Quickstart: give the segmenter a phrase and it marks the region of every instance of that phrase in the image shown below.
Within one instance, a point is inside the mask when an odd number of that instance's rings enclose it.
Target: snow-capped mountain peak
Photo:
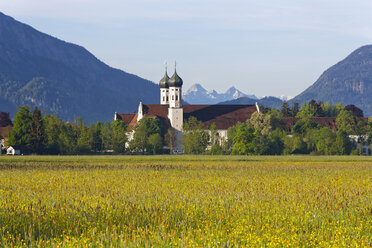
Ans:
[[[225,93],[219,93],[213,89],[208,91],[201,85],[199,84],[193,84],[183,95],[184,100],[191,104],[216,104],[225,101],[236,99],[242,97],[246,97],[256,99],[258,98],[254,95],[247,95],[243,93],[237,89],[233,86],[228,89]]]

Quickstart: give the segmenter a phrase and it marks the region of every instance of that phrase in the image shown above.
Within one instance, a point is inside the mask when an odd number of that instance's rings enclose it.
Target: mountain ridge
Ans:
[[[152,82],[129,73],[111,67],[102,62],[82,46],[64,41],[38,31],[29,25],[20,22],[0,12],[0,102],[4,103],[1,110],[14,113],[17,105],[24,105],[37,106],[47,112],[58,114],[63,120],[73,120],[74,116],[79,116],[88,122],[105,121],[111,120],[115,111],[122,112],[132,112],[136,110],[139,102],[154,103],[159,103],[158,86]]]
[[[248,95],[242,92],[235,88],[235,86],[232,86],[227,90],[223,93],[219,93],[215,90],[213,89],[209,91],[206,90],[202,85],[197,83],[198,84],[193,84],[183,95],[184,100],[192,104],[217,104],[224,101],[227,101],[240,98],[241,97],[248,97],[253,99],[257,99],[258,98],[254,95]]]
[[[257,104],[260,106],[262,106],[276,109],[280,109],[283,103],[283,101],[279,98],[271,96],[267,96],[260,99],[252,99],[247,97],[243,97],[236,99],[218,103],[220,105],[244,105],[249,104],[249,105],[258,103]]]
[[[322,73],[316,82],[294,98],[289,101],[290,103],[296,102],[300,103],[308,102],[313,99],[318,101],[329,102],[332,104],[339,103],[343,103],[344,105],[353,104],[364,110],[366,116],[372,116],[372,101],[369,99],[372,94],[372,45],[367,45],[359,48],[354,51],[344,59],[332,66]]]

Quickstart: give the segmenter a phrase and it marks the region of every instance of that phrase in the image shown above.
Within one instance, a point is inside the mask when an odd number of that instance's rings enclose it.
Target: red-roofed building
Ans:
[[[221,139],[227,139],[227,129],[230,127],[235,125],[239,122],[244,122],[248,120],[254,112],[259,111],[258,105],[182,105],[182,100],[181,102],[183,80],[180,78],[175,70],[173,77],[169,78],[166,71],[164,77],[159,81],[161,104],[144,104],[140,103],[136,114],[123,114],[115,113],[114,119],[123,121],[134,130],[135,124],[144,117],[158,117],[166,128],[172,127],[176,130],[179,141],[181,141],[183,122],[191,117],[195,117],[202,122],[205,129],[209,129],[212,123],[215,123]],[[175,148],[176,152],[182,152],[183,150],[181,142],[178,142],[179,146]],[[128,136],[130,140],[133,136],[133,132]]]

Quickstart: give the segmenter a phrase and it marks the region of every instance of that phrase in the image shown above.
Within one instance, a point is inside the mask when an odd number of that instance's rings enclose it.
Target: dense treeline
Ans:
[[[23,153],[40,154],[83,154],[106,153],[122,154],[129,153],[152,153],[154,154],[163,153],[164,140],[167,136],[161,122],[158,118],[144,118],[136,125],[134,133],[124,122],[117,120],[105,123],[101,122],[87,125],[81,118],[76,118],[74,122],[63,122],[57,115],[42,115],[42,113],[37,107],[31,111],[30,106],[20,106],[15,116],[13,128],[9,135],[8,145],[19,148]],[[128,137],[133,135],[133,139],[129,141]]]
[[[15,116],[13,128],[9,135],[9,145],[19,147],[24,153],[47,154],[86,154],[96,152],[112,151],[116,153],[123,153],[125,150],[125,145],[127,141],[126,133],[127,129],[126,125],[120,121],[115,121],[111,123],[106,123],[98,122],[87,126],[81,118],[76,118],[75,122],[63,122],[57,115],[48,115],[42,116],[41,112],[37,107],[31,112],[29,106],[20,106]]]
[[[353,105],[345,106],[340,104],[332,105],[311,101],[299,108],[297,103],[290,107],[285,101],[281,110],[267,109],[254,113],[251,118],[244,123],[240,123],[228,129],[226,137],[220,137],[221,134],[214,123],[206,130],[203,123],[192,117],[184,122],[183,139],[184,152],[188,154],[218,154],[251,155],[309,154],[319,154],[328,155],[361,154],[363,145],[372,143],[372,124],[359,117],[363,116],[362,111]],[[23,153],[42,154],[84,154],[103,153],[126,154],[155,154],[168,153],[177,147],[177,131],[171,128],[166,130],[160,119],[153,117],[145,117],[137,123],[133,130],[120,120],[105,123],[101,122],[86,125],[81,118],[76,118],[74,122],[63,122],[57,115],[45,115],[37,108],[32,110],[27,106],[20,106],[15,116],[13,128],[9,136],[9,145],[19,147]],[[336,117],[335,123],[337,130],[322,126],[310,118],[312,117]],[[288,127],[284,126],[287,117],[297,117],[296,122],[288,134]],[[353,140],[350,135],[355,135]]]
[[[202,130],[200,122],[193,118],[189,119],[184,126],[188,126],[190,122],[195,128],[186,132],[184,141],[185,153],[194,154],[206,153],[213,154],[256,155],[306,154],[333,155],[362,154],[363,145],[372,144],[372,123],[367,123],[364,119],[358,118],[363,116],[363,112],[352,104],[345,107],[341,104],[331,105],[327,103],[325,104],[312,100],[307,104],[303,104],[299,110],[297,103],[291,107],[284,101],[281,111],[264,109],[260,113],[256,112],[252,116],[246,123],[240,123],[228,129],[227,134],[227,139],[219,139],[214,137],[218,134],[213,126],[208,130]],[[336,117],[335,124],[337,131],[330,128],[322,126],[310,118],[313,117]],[[300,118],[288,134],[285,126],[285,120],[289,117],[295,117]]]

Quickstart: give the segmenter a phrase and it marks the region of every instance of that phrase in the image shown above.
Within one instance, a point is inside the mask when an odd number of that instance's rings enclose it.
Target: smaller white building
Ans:
[[[364,155],[367,156],[371,154],[370,149],[370,147],[368,143],[367,144],[368,136],[366,135],[349,135],[350,140],[352,141],[354,145],[354,149],[358,150],[359,148],[361,153],[360,155]]]
[[[7,150],[7,155],[20,155],[21,153],[20,149],[10,146],[9,147]]]

